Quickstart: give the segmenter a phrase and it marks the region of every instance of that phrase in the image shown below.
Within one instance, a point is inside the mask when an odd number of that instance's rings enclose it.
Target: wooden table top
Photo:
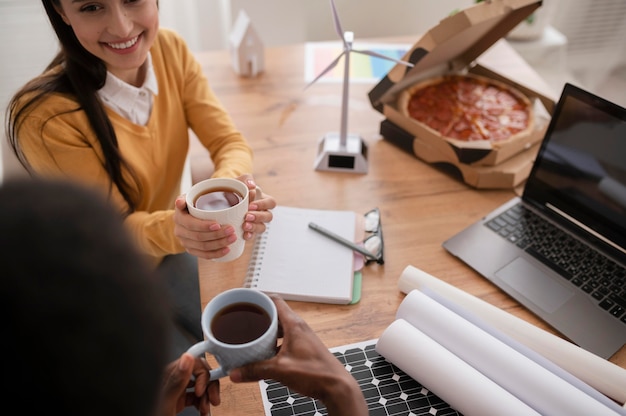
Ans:
[[[305,90],[304,68],[305,44],[299,44],[265,49],[265,71],[256,78],[241,78],[232,71],[229,51],[199,52],[198,57],[214,90],[250,143],[254,152],[254,177],[265,193],[272,195],[282,205],[308,208],[350,210],[363,213],[376,206],[380,208],[385,241],[385,265],[370,264],[363,269],[362,296],[360,303],[346,306],[289,301],[290,306],[304,318],[329,348],[377,338],[394,319],[396,309],[405,296],[397,288],[398,278],[406,266],[412,265],[544,329],[556,334],[548,325],[442,248],[442,242],[515,195],[514,190],[476,190],[397,148],[379,136],[379,126],[384,117],[371,107],[367,94],[375,84],[351,83],[350,90],[348,132],[360,134],[368,145],[369,173],[363,174],[321,172],[314,170],[317,142],[325,133],[340,130],[341,84],[318,82]],[[234,262],[222,263],[200,260],[200,285],[203,306],[215,295],[230,288],[242,286],[252,246],[249,241],[243,256]],[[233,384],[227,378],[221,380],[222,404],[211,411],[213,415],[265,415],[258,383]],[[504,41],[500,41],[481,57],[486,63],[505,70],[511,78],[524,80],[549,96],[555,94]]]

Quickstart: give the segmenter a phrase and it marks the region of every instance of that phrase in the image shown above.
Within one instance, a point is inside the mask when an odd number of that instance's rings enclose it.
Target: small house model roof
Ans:
[[[240,10],[238,16],[232,29],[230,35],[230,40],[231,44],[235,45],[239,45],[243,41],[247,34],[252,34],[258,37],[254,28],[251,24],[251,20],[247,14],[244,10]]]

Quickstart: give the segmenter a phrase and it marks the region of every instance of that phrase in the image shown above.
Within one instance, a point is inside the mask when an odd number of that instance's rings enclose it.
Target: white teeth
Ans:
[[[126,42],[122,43],[107,43],[111,48],[116,49],[126,49],[132,47],[138,40],[138,36]]]

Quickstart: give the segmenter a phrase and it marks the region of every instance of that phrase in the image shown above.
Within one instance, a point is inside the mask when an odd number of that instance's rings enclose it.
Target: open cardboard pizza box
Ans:
[[[380,134],[390,142],[455,178],[473,187],[481,189],[507,189],[514,188],[523,183],[530,173],[536,155],[541,143],[535,143],[528,149],[513,156],[496,166],[478,166],[457,162],[453,163],[446,161],[445,157],[427,143],[409,133],[388,120],[383,120],[380,127]]]
[[[430,163],[445,162],[456,164],[459,169],[468,169],[465,165],[494,167],[521,153],[526,153],[526,160],[532,164],[534,153],[527,151],[542,140],[555,104],[555,97],[545,91],[537,91],[531,81],[528,85],[501,72],[499,68],[481,63],[481,54],[488,50],[504,36],[542,4],[540,0],[492,0],[479,3],[443,19],[438,25],[431,29],[405,54],[404,59],[414,64],[412,69],[398,63],[369,93],[371,105],[397,127],[409,134],[401,136],[412,142],[403,148],[411,149],[416,156]],[[466,73],[487,77],[515,88],[530,100],[533,110],[542,114],[534,118],[535,122],[532,130],[511,140],[498,145],[485,140],[465,142],[448,140],[433,130],[417,122],[405,114],[398,106],[403,91],[420,82],[446,74],[462,74]],[[510,46],[506,45],[535,78],[540,78]],[[504,72],[508,69],[503,64]]]

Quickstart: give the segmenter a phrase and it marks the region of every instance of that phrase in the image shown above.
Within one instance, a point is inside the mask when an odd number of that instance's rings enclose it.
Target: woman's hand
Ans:
[[[244,240],[249,240],[253,238],[255,233],[263,233],[266,228],[265,224],[269,222],[273,219],[273,215],[270,210],[276,207],[276,202],[274,198],[269,195],[263,193],[256,184],[251,174],[245,174],[237,178],[237,179],[243,182],[247,185],[250,192],[249,201],[249,209],[245,217],[245,221],[243,225],[244,235]]]
[[[181,195],[175,200],[174,225],[174,233],[184,247],[187,252],[200,258],[209,259],[221,258],[230,251],[229,245],[237,240],[233,225],[222,225],[214,221],[195,218],[189,213],[185,199],[185,195]],[[270,210],[276,207],[276,202],[274,198],[261,192],[250,173],[236,178],[246,184],[250,191],[249,200],[249,207],[242,224],[244,241],[254,238],[254,234],[265,232],[266,224],[274,218]]]
[[[219,381],[209,381],[210,375],[210,368],[207,362],[201,358],[195,358],[187,353],[183,353],[179,359],[169,364],[164,371],[159,414],[163,416],[174,416],[188,406],[192,406],[199,410],[201,416],[210,415],[210,405],[216,406],[220,404]],[[193,391],[187,391],[187,388],[193,387]],[[193,374],[195,381],[191,380]]]
[[[184,247],[187,252],[200,258],[209,259],[220,258],[227,254],[230,250],[229,245],[236,241],[237,237],[233,225],[222,225],[214,221],[195,218],[189,213],[185,199],[185,195],[181,195],[175,200],[174,225],[174,233]]]

